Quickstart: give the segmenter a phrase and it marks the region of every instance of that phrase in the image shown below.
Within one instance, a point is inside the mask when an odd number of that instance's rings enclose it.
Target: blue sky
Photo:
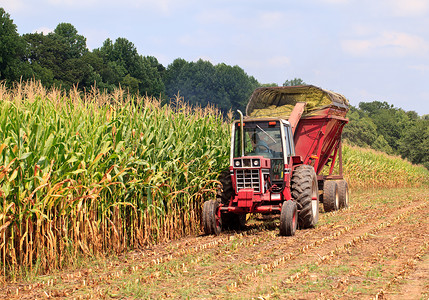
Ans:
[[[35,32],[50,32],[61,22],[72,23],[81,35],[86,36],[88,49],[100,48],[105,39],[126,38],[134,44],[141,55],[155,56],[165,67],[178,57],[194,62],[200,58],[213,62],[239,66],[262,83],[276,83],[280,85],[286,80],[298,77],[309,83],[344,94],[355,107],[359,102],[384,101],[406,110],[414,110],[420,115],[429,114],[429,0],[207,0],[203,1],[187,0],[0,0],[0,4],[10,15],[17,27],[20,34]]]

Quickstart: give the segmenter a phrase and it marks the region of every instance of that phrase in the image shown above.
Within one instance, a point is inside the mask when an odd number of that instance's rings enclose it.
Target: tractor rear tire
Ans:
[[[313,228],[317,224],[319,216],[319,198],[317,177],[313,167],[309,165],[301,165],[295,168],[291,181],[291,191],[293,199],[296,201],[298,212],[298,224],[300,229]]]
[[[234,194],[234,190],[232,185],[232,181],[229,169],[224,169],[220,174],[218,178],[218,180],[221,184],[217,186],[217,197],[218,201],[224,205],[229,205],[231,199]]]
[[[208,235],[212,234],[217,235],[219,235],[221,231],[222,227],[222,221],[218,213],[219,208],[219,204],[218,201],[214,200],[209,200],[205,202],[204,201],[203,210],[203,223],[204,233]]]
[[[229,169],[225,169],[219,174],[218,180],[220,183],[217,188],[217,197],[218,202],[222,203],[223,205],[228,206],[234,194],[234,190],[232,185],[232,181]],[[222,213],[222,227],[234,230],[238,230],[244,228],[246,220],[246,215],[239,215],[232,213]]]
[[[287,201],[284,201],[282,206],[280,218],[280,236],[294,236],[297,228],[297,206],[295,201],[291,200]]]
[[[337,182],[332,180],[327,180],[324,182],[323,195],[323,203],[324,211],[327,212],[335,211],[339,209],[340,203]]]
[[[344,180],[340,180],[338,181],[337,182],[338,188],[339,204],[339,209],[348,208],[349,204],[349,191],[347,182]]]

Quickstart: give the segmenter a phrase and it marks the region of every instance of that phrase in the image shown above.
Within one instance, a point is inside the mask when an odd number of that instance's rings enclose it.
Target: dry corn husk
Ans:
[[[305,86],[279,87],[260,88],[255,90],[250,99],[246,111],[248,116],[255,117],[283,117],[288,118],[297,102],[306,102],[306,105],[304,115],[310,115],[316,111],[328,107],[335,106],[344,109],[344,115],[346,114],[349,104],[346,98],[342,95],[313,86],[309,85]]]

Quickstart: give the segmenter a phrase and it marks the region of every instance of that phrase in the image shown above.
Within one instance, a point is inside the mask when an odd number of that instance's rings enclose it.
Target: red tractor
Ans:
[[[348,121],[345,117],[348,110],[348,101],[342,95],[313,86],[259,88],[253,92],[246,109],[247,118],[240,112],[241,118],[232,124],[230,163],[229,171],[222,173],[219,180],[223,184],[216,200],[205,201],[203,208],[203,227],[206,234],[219,234],[223,227],[238,227],[244,225],[247,214],[255,213],[266,214],[280,214],[280,236],[293,236],[298,226],[302,229],[314,227],[318,221],[319,213],[319,202],[323,203],[324,212],[334,211],[348,206],[349,195],[347,182],[343,179],[341,137],[342,129]],[[339,165],[339,175],[333,175],[334,167],[337,160]],[[322,174],[322,170],[326,164],[329,170]]]

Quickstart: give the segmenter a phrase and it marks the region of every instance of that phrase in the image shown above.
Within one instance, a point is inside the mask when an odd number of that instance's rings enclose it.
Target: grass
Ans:
[[[329,268],[325,270],[326,274],[330,276],[337,276],[342,274],[346,274],[350,272],[351,269],[350,266],[338,265],[334,266],[336,267],[330,266],[329,267]]]
[[[382,277],[382,272],[381,274],[383,267],[382,269],[382,265],[378,264],[373,267],[366,273],[366,277],[371,278],[378,278]]]

